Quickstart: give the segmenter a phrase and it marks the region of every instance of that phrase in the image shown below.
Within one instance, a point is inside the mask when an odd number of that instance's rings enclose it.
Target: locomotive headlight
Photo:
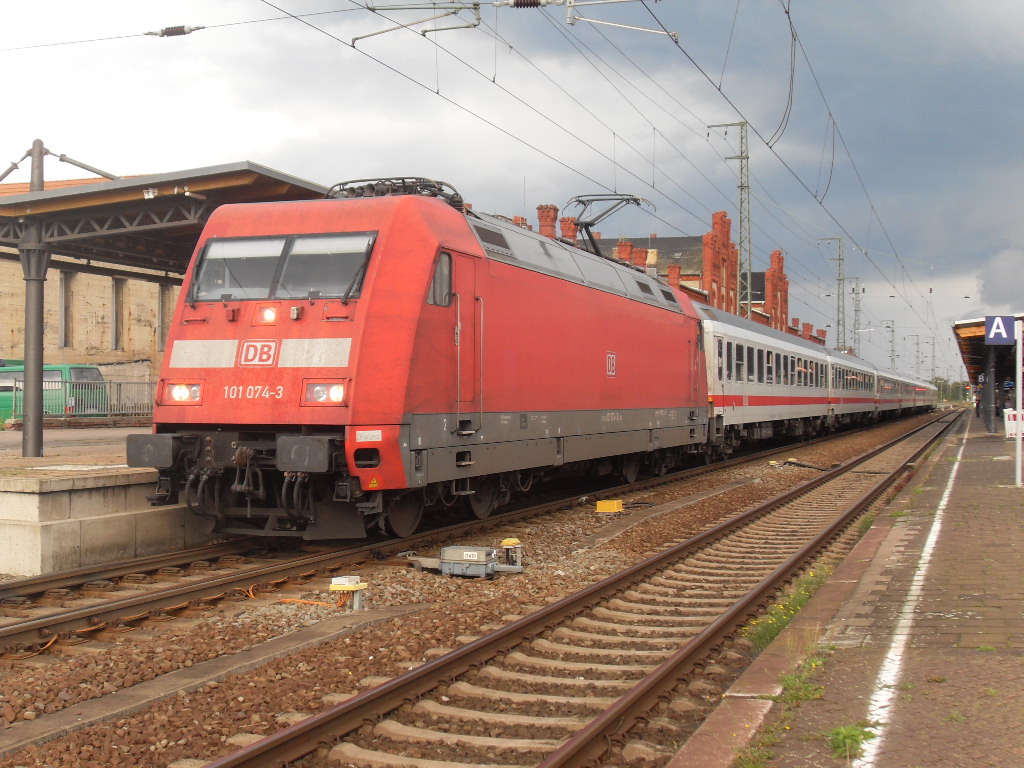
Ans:
[[[271,325],[276,324],[278,308],[273,305],[257,305],[254,310],[253,321],[253,325]]]
[[[168,382],[165,390],[166,396],[164,401],[176,404],[194,405],[200,403],[202,392],[202,387],[200,382]]]
[[[306,381],[305,386],[305,404],[312,405],[338,405],[344,403],[346,394],[346,384],[341,382]]]

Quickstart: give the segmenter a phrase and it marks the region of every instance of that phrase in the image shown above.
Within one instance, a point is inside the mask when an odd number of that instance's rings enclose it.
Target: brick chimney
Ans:
[[[667,269],[667,280],[672,287],[679,287],[681,282],[681,266],[678,264],[670,264]]]
[[[559,209],[554,204],[543,204],[536,207],[537,209],[539,224],[539,233],[544,236],[551,238],[556,238],[556,222],[558,218]]]
[[[561,217],[559,221],[563,238],[573,241],[577,240],[578,227],[576,225],[576,217],[566,216],[568,217]]]
[[[513,216],[512,222],[514,225],[522,228],[527,229],[532,231],[532,226],[529,225],[528,221],[525,217],[519,216]]]
[[[802,334],[801,334],[804,339],[810,340],[812,334],[813,328],[813,323],[806,322],[802,324]]]

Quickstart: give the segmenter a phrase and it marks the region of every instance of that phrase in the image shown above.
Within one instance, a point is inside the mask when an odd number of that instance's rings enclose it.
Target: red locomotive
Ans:
[[[160,468],[159,502],[182,500],[223,532],[318,538],[358,537],[377,526],[400,536],[414,531],[424,511],[464,501],[480,519],[542,475],[565,466],[617,473],[631,482],[642,468],[660,472],[706,450],[709,438],[708,380],[700,318],[687,297],[640,270],[513,225],[504,219],[463,209],[461,198],[447,184],[421,179],[389,179],[372,184],[340,185],[328,200],[230,205],[215,210],[198,243],[173,319],[156,398],[153,434],[129,437],[128,464]]]

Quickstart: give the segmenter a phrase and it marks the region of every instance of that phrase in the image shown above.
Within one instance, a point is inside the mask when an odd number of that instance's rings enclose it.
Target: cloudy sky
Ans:
[[[0,158],[13,163],[40,137],[50,150],[120,175],[170,171],[248,160],[326,185],[346,179],[407,175],[444,179],[481,210],[536,219],[537,204],[563,205],[575,194],[618,191],[650,201],[601,222],[602,235],[698,235],[708,230],[713,211],[726,210],[737,226],[739,129],[707,126],[745,121],[749,127],[752,268],[765,269],[770,251],[783,249],[791,284],[791,315],[836,333],[837,237],[843,238],[846,291],[861,286],[859,309],[850,294],[845,306],[847,337],[867,359],[887,366],[893,340],[901,371],[961,376],[950,324],[959,319],[1024,311],[1024,193],[1018,180],[1024,170],[1024,4],[1015,1],[909,0],[636,0],[576,6],[569,25],[565,4],[524,10],[481,3],[479,24],[470,11],[422,23],[446,8],[379,0],[375,13],[350,0],[164,0],[52,1],[4,4],[0,63],[9,78],[8,114],[0,129]],[[81,177],[82,171],[48,158],[47,179]],[[204,28],[186,36],[145,35],[177,24]],[[27,160],[6,181],[28,181]]]

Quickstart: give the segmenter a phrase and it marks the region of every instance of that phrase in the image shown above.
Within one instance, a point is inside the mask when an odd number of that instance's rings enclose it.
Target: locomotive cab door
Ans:
[[[482,387],[483,299],[478,294],[477,278],[478,266],[476,258],[453,252],[452,276],[453,296],[456,312],[455,321],[456,369],[455,377],[457,422],[457,433],[466,436],[474,434],[482,428]]]

